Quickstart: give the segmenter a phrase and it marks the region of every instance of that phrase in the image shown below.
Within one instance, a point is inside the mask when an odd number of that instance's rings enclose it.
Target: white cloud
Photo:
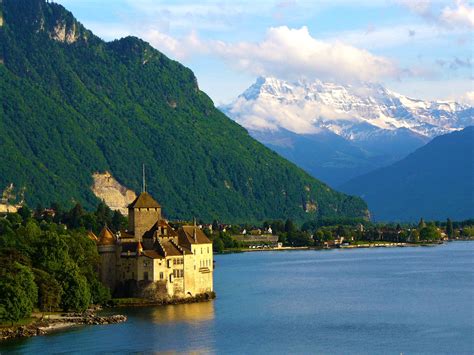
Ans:
[[[474,28],[474,8],[465,0],[454,0],[450,5],[440,6],[441,5],[439,1],[425,0],[394,0],[399,4],[408,8],[411,12],[416,13],[430,22],[442,27],[449,29],[459,28],[468,30]]]
[[[320,132],[320,128],[314,126],[314,121],[320,117],[324,117],[334,119],[346,119],[345,115],[342,113],[337,114],[333,109],[320,103],[312,102],[304,102],[299,104],[293,103],[284,103],[277,100],[252,100],[248,101],[240,96],[232,105],[231,111],[232,115],[237,122],[248,129],[255,131],[260,131],[269,130],[273,131],[282,128],[298,134],[312,134]]]
[[[474,107],[474,89],[473,91],[469,91],[465,93],[465,94],[460,97],[458,101],[460,102]]]
[[[401,24],[392,26],[376,27],[369,31],[365,29],[341,31],[331,35],[325,40],[333,41],[338,40],[342,40],[346,43],[356,47],[368,49],[372,50],[377,49],[393,48],[399,46],[410,44],[415,42],[425,43],[428,41],[438,40],[441,36],[446,35],[450,41],[452,32],[447,36],[449,32],[442,30],[434,30],[432,26],[421,24],[414,25],[410,24]]]
[[[313,38],[306,27],[298,29],[293,29],[284,26],[269,28],[264,39],[259,42],[229,42],[201,39],[196,32],[192,32],[186,36],[179,38],[174,37],[155,29],[149,29],[141,33],[140,37],[148,41],[156,48],[168,55],[179,60],[187,59],[192,56],[205,54],[221,58],[232,68],[257,76],[274,76],[281,79],[294,80],[302,78],[341,82],[370,81],[378,81],[383,78],[397,78],[402,72],[395,63],[384,57],[374,55],[368,51],[349,45],[337,40],[333,41],[324,41]]]
[[[385,57],[377,56],[367,51],[343,43],[339,41],[333,42],[327,42],[313,38],[305,25],[299,29],[292,29],[285,26],[268,28],[265,38],[258,43],[250,42],[227,43],[215,40],[211,45],[212,51],[223,58],[231,65],[236,68],[256,75],[275,76],[282,79],[293,80],[300,78],[328,80],[340,82],[365,81],[377,81],[384,77],[397,77],[401,72],[393,62]]]
[[[201,41],[195,31],[193,31],[186,36],[178,39],[154,29],[149,29],[141,34],[142,38],[147,41],[153,46],[168,55],[171,55],[174,59],[183,60],[193,55],[206,53],[208,50],[207,44]]]
[[[474,7],[469,6],[465,1],[459,0],[456,3],[455,7],[448,6],[444,8],[441,14],[440,18],[443,23],[450,27],[461,27],[474,28]]]
[[[424,16],[428,15],[431,11],[431,0],[397,0],[396,2],[406,7],[411,11],[420,15]]]

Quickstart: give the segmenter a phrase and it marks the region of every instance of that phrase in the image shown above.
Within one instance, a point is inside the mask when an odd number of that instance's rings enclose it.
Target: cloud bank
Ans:
[[[459,102],[466,104],[470,106],[474,107],[474,91],[469,91],[460,97]]]
[[[435,24],[448,29],[474,29],[474,8],[465,0],[454,0],[451,5],[447,5],[438,9],[436,7],[436,2],[429,0],[397,0],[398,3],[407,8],[412,12],[417,14],[429,21]]]
[[[308,79],[318,79],[337,82],[378,81],[387,77],[396,79],[402,72],[395,63],[384,57],[375,55],[365,50],[337,41],[325,41],[313,38],[305,26],[298,29],[293,29],[286,26],[268,28],[263,40],[259,42],[248,42],[244,41],[235,43],[211,40],[201,40],[196,33],[192,33],[188,36],[179,40],[154,30],[144,33],[144,37],[157,48],[179,59],[183,59],[196,53],[214,55],[223,59],[229,66],[256,76],[274,76],[285,80]]]
[[[285,26],[269,28],[264,39],[258,43],[240,42],[235,44],[231,43],[217,42],[213,43],[213,49],[231,65],[256,75],[275,76],[279,78],[293,80],[297,78],[320,79],[340,82],[363,81],[376,81],[384,77],[397,77],[401,72],[394,63],[385,57],[377,56],[365,50],[339,42],[328,42],[316,39],[310,35],[308,28],[304,26],[298,29],[292,29]]]

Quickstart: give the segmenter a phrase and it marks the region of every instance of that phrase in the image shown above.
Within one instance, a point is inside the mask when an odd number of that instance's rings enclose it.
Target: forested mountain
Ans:
[[[26,188],[26,200],[29,205],[48,204],[54,200],[68,205],[77,200],[89,208],[97,202],[91,190],[93,172],[107,170],[125,186],[139,190],[142,163],[147,164],[148,190],[162,203],[169,218],[190,218],[195,215],[207,220],[216,218],[228,221],[247,221],[290,217],[297,220],[335,216],[358,217],[367,215],[366,205],[361,199],[336,192],[285,160],[250,137],[246,131],[215,108],[209,97],[201,91],[191,70],[168,58],[138,38],[130,37],[106,43],[86,29],[62,6],[42,0],[3,0],[0,4],[0,90],[2,101],[0,112],[0,187],[13,183]]]
[[[373,215],[376,220],[405,221],[416,221],[423,217],[430,220],[442,220],[448,217],[458,220],[466,219],[474,217],[474,125],[459,131],[437,137],[425,146],[417,150],[402,160],[388,167],[382,168],[352,180],[342,187],[345,191],[359,195],[366,200]]]

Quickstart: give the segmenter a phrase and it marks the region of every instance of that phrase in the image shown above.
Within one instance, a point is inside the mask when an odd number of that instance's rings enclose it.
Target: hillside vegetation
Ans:
[[[3,19],[0,35],[0,92],[3,100],[0,109],[0,187],[13,182],[17,186],[26,188],[26,202],[32,206],[57,202],[70,206],[79,201],[88,209],[98,203],[91,190],[93,172],[109,171],[124,185],[138,191],[141,184],[141,166],[146,163],[148,189],[164,207],[168,218],[191,218],[196,215],[205,220],[247,221],[290,217],[296,220],[335,216],[364,217],[367,213],[367,206],[361,199],[336,192],[252,139],[245,130],[216,109],[208,96],[199,89],[195,76],[189,69],[167,57],[138,38],[129,37],[111,42],[104,42],[86,29],[62,6],[42,0],[5,0],[0,3]]]

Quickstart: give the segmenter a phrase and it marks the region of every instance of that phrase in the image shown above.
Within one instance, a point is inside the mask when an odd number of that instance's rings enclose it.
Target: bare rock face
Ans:
[[[123,186],[107,171],[103,173],[96,172],[92,175],[94,182],[92,188],[93,193],[100,199],[104,201],[110,209],[120,211],[122,214],[127,215],[127,206],[137,197],[135,192]]]
[[[54,31],[50,35],[51,38],[57,41],[64,42],[69,44],[73,43],[78,39],[79,35],[75,23],[73,23],[72,27],[68,28],[65,23],[59,23],[54,27]]]

